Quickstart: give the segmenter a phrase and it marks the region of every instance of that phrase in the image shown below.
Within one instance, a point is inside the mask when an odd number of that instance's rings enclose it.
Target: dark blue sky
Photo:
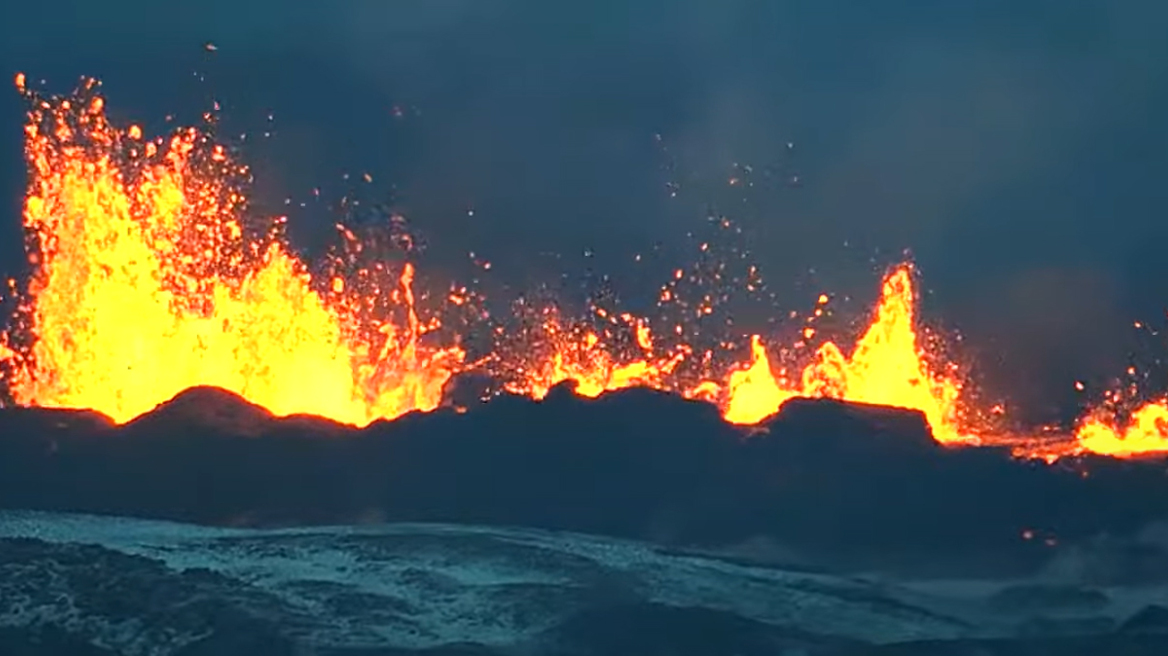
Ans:
[[[339,195],[343,171],[373,173],[375,195],[396,186],[396,202],[429,238],[437,265],[454,270],[470,249],[488,255],[500,274],[521,285],[582,264],[582,251],[595,250],[592,266],[612,273],[630,294],[657,285],[631,266],[632,255],[660,242],[681,253],[711,205],[746,225],[755,258],[789,307],[804,307],[810,292],[825,288],[871,299],[879,268],[910,248],[924,271],[930,316],[966,333],[992,387],[1009,387],[1012,397],[1058,399],[1071,378],[1116,374],[1134,342],[1132,319],[1161,323],[1168,296],[1168,220],[1168,4],[1149,0],[923,2],[854,0],[557,2],[466,0],[305,2],[266,0],[197,3],[67,2],[7,4],[0,25],[0,54],[6,71],[47,79],[51,90],[68,91],[80,74],[101,77],[115,114],[158,127],[166,114],[195,117],[213,96],[223,104],[226,123],[256,133],[272,111],[277,136],[245,147],[257,173],[259,202],[278,208],[284,195],[306,200],[315,185]],[[14,91],[0,95],[0,185],[11,209],[0,226],[0,263],[10,270],[19,256],[18,210],[24,175],[20,152],[21,101]],[[326,234],[327,213],[311,207],[291,213],[296,238],[309,247]],[[745,195],[725,184],[737,163],[752,166],[754,187]],[[814,290],[797,286],[815,269]]]

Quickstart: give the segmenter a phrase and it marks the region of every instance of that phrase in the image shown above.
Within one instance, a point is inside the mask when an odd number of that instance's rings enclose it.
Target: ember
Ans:
[[[192,385],[214,385],[234,392],[279,414],[311,413],[357,424],[437,407],[443,385],[463,358],[458,347],[432,348],[420,344],[420,325],[412,306],[412,269],[407,265],[400,272],[400,301],[408,318],[404,326],[387,320],[371,325],[352,325],[358,298],[330,302],[313,287],[304,267],[279,238],[280,220],[272,222],[270,235],[246,236],[244,227],[246,167],[233,163],[224,148],[193,128],[168,138],[143,141],[139,127],[116,128],[107,121],[103,103],[92,82],[73,98],[29,99],[34,103],[26,129],[26,154],[31,176],[24,207],[24,224],[34,236],[30,255],[38,265],[28,291],[33,340],[30,352],[14,364],[8,386],[18,404],[92,408],[124,423]]]
[[[124,423],[191,387],[216,385],[280,415],[312,414],[359,426],[440,405],[445,384],[458,373],[486,367],[491,374],[506,372],[504,389],[541,399],[557,382],[577,381],[577,393],[588,397],[631,386],[651,387],[717,403],[730,423],[753,424],[776,412],[786,400],[797,397],[826,397],[919,410],[926,417],[935,439],[946,444],[1011,443],[1021,455],[1048,457],[1054,452],[1021,438],[994,437],[975,427],[960,368],[932,353],[920,330],[912,266],[905,263],[888,272],[870,324],[849,352],[832,341],[818,341],[810,359],[795,367],[772,361],[761,335],[750,335],[747,358],[728,367],[702,366],[700,380],[678,374],[682,364],[709,355],[686,343],[663,347],[648,320],[627,314],[603,316],[630,337],[631,349],[616,349],[607,337],[548,311],[525,339],[527,348],[503,350],[470,363],[457,337],[442,332],[442,315],[424,316],[414,297],[415,266],[409,262],[358,269],[314,277],[282,238],[283,217],[256,228],[247,208],[248,169],[205,131],[192,128],[149,140],[140,127],[111,125],[94,80],[69,97],[41,97],[18,75],[16,85],[30,103],[25,146],[30,178],[23,209],[34,273],[23,296],[19,321],[0,336],[0,363],[9,395],[20,405],[94,409]],[[1168,450],[1168,405],[1153,402],[1133,412],[1129,426],[1119,427],[1098,410],[1079,424],[1076,447],[1062,447],[1059,454],[1087,451],[1123,457]],[[461,307],[468,301],[462,289],[449,293],[448,305]],[[800,347],[810,347],[819,331],[804,327]],[[711,305],[700,304],[698,315],[713,313]],[[816,315],[830,299],[823,294]]]

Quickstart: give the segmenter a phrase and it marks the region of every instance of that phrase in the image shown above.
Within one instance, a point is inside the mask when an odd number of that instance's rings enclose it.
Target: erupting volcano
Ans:
[[[45,97],[28,89],[20,75],[16,84],[31,105],[25,130],[29,183],[23,211],[33,274],[25,290],[13,280],[9,285],[20,307],[0,342],[0,365],[8,395],[19,405],[94,409],[119,422],[129,421],[192,386],[218,386],[281,415],[312,414],[356,425],[437,408],[452,376],[477,370],[501,379],[506,391],[541,397],[557,382],[576,380],[578,394],[593,396],[629,386],[649,386],[717,404],[728,422],[751,425],[774,413],[784,401],[798,396],[827,397],[920,410],[940,442],[973,445],[1002,440],[980,431],[974,419],[992,414],[970,406],[961,369],[932,352],[918,322],[914,270],[906,263],[888,272],[870,324],[849,351],[819,337],[809,321],[794,352],[808,354],[802,363],[774,363],[761,335],[726,341],[722,355],[687,344],[682,326],[655,327],[641,317],[598,310],[602,319],[628,334],[631,349],[619,349],[603,334],[549,312],[519,339],[523,348],[499,348],[483,357],[469,357],[459,338],[443,321],[445,309],[464,311],[476,304],[456,285],[442,307],[424,309],[414,293],[416,267],[408,261],[358,264],[341,256],[318,273],[293,254],[282,234],[283,217],[256,228],[246,201],[249,170],[206,130],[190,128],[149,140],[138,126],[113,126],[92,80],[70,97]],[[1114,413],[1093,412],[1080,423],[1073,446],[1052,451],[1022,438],[1009,438],[1022,454],[1047,456],[1084,451],[1121,456],[1168,450],[1168,404],[1156,402],[1140,407],[1122,427],[1113,422]],[[361,252],[360,240],[342,228],[354,252]],[[822,294],[814,312],[819,317],[831,299]],[[660,345],[655,330],[681,339]],[[745,361],[737,348],[750,345]]]

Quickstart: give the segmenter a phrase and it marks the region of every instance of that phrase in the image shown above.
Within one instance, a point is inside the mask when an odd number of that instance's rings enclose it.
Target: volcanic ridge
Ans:
[[[0,508],[100,513],[228,526],[269,526],[385,522],[440,522],[526,526],[650,540],[687,547],[733,548],[746,544],[780,544],[812,562],[810,554],[859,567],[910,568],[920,554],[945,554],[926,561],[939,571],[1029,571],[1082,544],[1110,537],[1135,535],[1155,521],[1168,519],[1168,478],[1164,461],[1081,456],[1055,464],[1016,458],[1005,448],[961,449],[937,444],[920,412],[822,399],[796,399],[756,426],[742,427],[725,422],[714,406],[649,389],[626,389],[591,399],[574,394],[568,382],[538,401],[510,394],[470,407],[452,405],[359,428],[308,416],[277,417],[231,393],[208,387],[192,389],[122,426],[94,412],[13,407],[0,413]],[[1127,563],[1136,570],[1149,564],[1142,556]]]
[[[521,298],[502,322],[472,289],[419,284],[412,250],[400,261],[384,258],[376,236],[337,226],[343,247],[318,270],[305,264],[283,236],[284,216],[257,222],[246,206],[250,173],[213,134],[213,122],[149,140],[138,126],[114,127],[93,79],[68,98],[42,95],[16,80],[30,107],[24,149],[31,179],[23,208],[31,278],[8,284],[16,311],[0,341],[0,510],[0,591],[15,602],[0,608],[0,648],[29,654],[116,653],[289,653],[288,632],[317,630],[319,640],[380,642],[380,651],[318,651],[339,654],[495,654],[481,643],[507,626],[554,642],[562,654],[697,653],[699,627],[735,653],[893,654],[924,653],[1075,653],[1082,646],[1162,654],[1163,606],[1076,621],[1087,642],[1052,640],[1054,620],[1042,617],[1041,642],[999,641],[971,620],[910,604],[908,591],[860,580],[793,580],[829,569],[834,577],[874,571],[901,577],[1069,577],[1090,588],[1012,588],[990,597],[1012,614],[1022,605],[1102,607],[1116,590],[1158,595],[1168,581],[1168,462],[1168,403],[1125,387],[1110,394],[1062,435],[996,433],[980,423],[1003,409],[973,407],[962,368],[935,353],[934,338],[918,321],[914,268],[904,263],[887,271],[870,321],[846,353],[819,328],[832,312],[829,295],[821,294],[790,347],[777,349],[756,333],[711,337],[705,330],[727,297],[702,285],[762,289],[756,266],[734,279],[722,261],[676,272],[659,290],[659,315],[650,319],[592,302],[584,319]],[[490,603],[430,618],[479,583],[446,570],[482,558],[491,562]],[[377,576],[401,578],[394,593],[361,589],[345,563],[374,563]],[[119,586],[135,604],[147,588],[173,615],[130,613],[106,592]],[[450,645],[434,629],[474,615],[475,645]],[[305,603],[352,620],[348,635],[304,611]],[[389,241],[411,245],[393,214]],[[265,614],[286,620],[278,629],[252,623]],[[241,620],[222,604],[262,609]],[[486,333],[488,347],[473,353],[471,336]],[[652,586],[666,581],[673,596],[664,603]],[[295,564],[260,582],[257,571]],[[836,622],[825,638],[804,629]],[[726,217],[711,218],[717,230],[736,230]],[[355,524],[374,531],[362,541],[351,536]],[[297,566],[332,568],[314,579]],[[123,517],[186,523],[167,526]],[[761,588],[758,602],[741,591]]]

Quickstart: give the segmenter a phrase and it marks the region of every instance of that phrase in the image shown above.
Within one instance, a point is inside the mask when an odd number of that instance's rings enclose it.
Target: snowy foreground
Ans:
[[[1091,587],[1062,578],[1006,582],[896,582],[873,576],[842,576],[752,564],[712,555],[672,551],[642,543],[562,533],[443,525],[390,525],[269,530],[207,528],[153,521],[60,514],[0,512],[0,653],[162,655],[218,654],[569,654],[606,656],[666,654],[1033,654],[1168,654],[1168,589],[1159,585]]]

